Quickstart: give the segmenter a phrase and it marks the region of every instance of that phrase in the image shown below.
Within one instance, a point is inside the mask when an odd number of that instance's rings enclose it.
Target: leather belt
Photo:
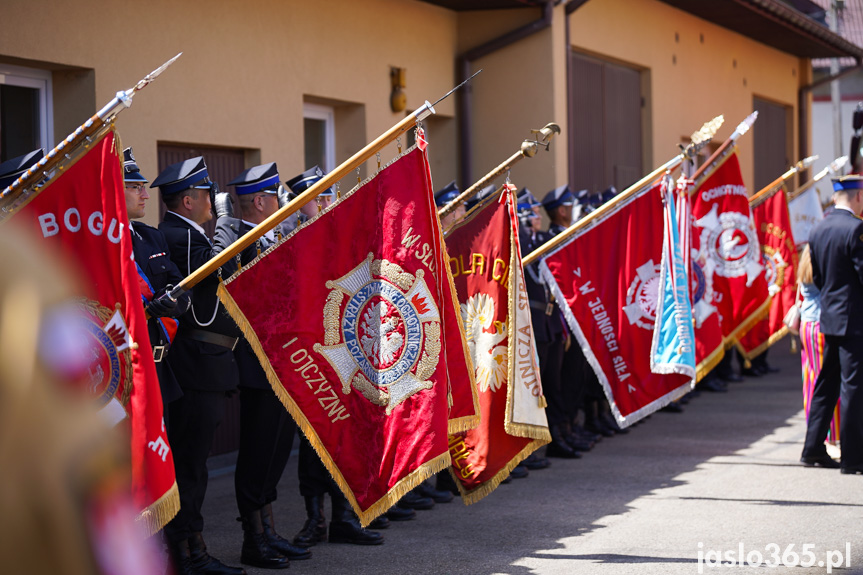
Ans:
[[[180,333],[187,338],[224,347],[231,350],[234,350],[239,340],[240,339],[213,332],[189,328],[191,329],[183,329]]]
[[[161,345],[153,347],[153,354],[154,362],[157,363],[161,362],[166,357],[167,353],[167,346]]]
[[[551,316],[553,314],[554,306],[554,302],[549,302],[545,303],[534,300],[530,300],[529,303],[531,308],[536,310],[543,311],[547,316]]]

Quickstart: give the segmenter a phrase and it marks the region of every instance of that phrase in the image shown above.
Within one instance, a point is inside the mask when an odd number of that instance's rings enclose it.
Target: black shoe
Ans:
[[[197,532],[192,534],[188,541],[189,554],[191,562],[192,572],[196,574],[215,575],[247,575],[244,569],[225,565],[208,554],[206,546],[201,533]]]
[[[275,530],[274,521],[271,504],[267,504],[261,510],[261,516],[265,538],[270,547],[274,549],[292,561],[299,560],[306,560],[311,558],[311,552],[309,549],[300,547],[293,544],[279,535]]]
[[[763,365],[763,369],[764,369],[766,373],[777,373],[781,371],[781,369],[765,362]]]
[[[396,505],[400,507],[416,510],[431,510],[435,505],[435,501],[429,497],[425,497],[421,495],[415,490],[413,490],[404,495]]]
[[[546,457],[568,459],[576,459],[581,458],[581,454],[564,442],[559,442],[553,441],[546,446]]]
[[[523,461],[524,466],[529,470],[537,470],[544,469],[550,466],[551,462],[546,458],[539,456],[537,451],[535,451]]]
[[[840,474],[863,474],[863,466],[850,466],[846,467],[840,467]]]
[[[680,404],[680,402],[671,402],[663,408],[661,411],[672,413],[681,413],[684,411],[683,408]]]
[[[389,528],[390,522],[386,515],[381,515],[373,520],[367,527],[369,529],[380,530]]]
[[[459,496],[460,492],[451,474],[447,469],[446,471],[439,472],[436,477],[435,488],[441,491],[449,491],[455,496]]]
[[[519,479],[528,477],[530,471],[525,467],[520,464],[515,466],[510,473],[510,477],[514,479]]]
[[[723,376],[719,376],[719,378],[728,383],[739,383],[745,380],[741,375],[734,372],[730,372],[729,374]]]
[[[600,417],[600,419],[605,426],[612,430],[615,434],[619,434],[624,435],[629,433],[629,429],[620,427],[620,426],[610,412],[604,412]]]
[[[323,508],[324,504],[323,495],[305,497],[305,504],[307,512],[307,519],[302,529],[293,539],[293,544],[302,548],[307,548],[316,545],[317,543],[327,541],[327,524],[323,512]]]
[[[826,453],[822,455],[809,457],[805,456],[801,457],[801,463],[807,467],[818,467],[834,469],[841,467],[841,463],[835,460]]]
[[[179,542],[168,542],[168,553],[170,566],[173,567],[173,575],[196,575],[193,568],[189,549],[189,545],[187,539]],[[171,571],[169,566],[169,573]]]
[[[757,368],[753,366],[753,367],[741,369],[741,375],[748,377],[761,377],[762,373]]]
[[[406,521],[416,519],[416,513],[413,509],[405,508],[395,505],[384,514],[391,521]]]
[[[572,428],[575,435],[582,439],[594,444],[599,443],[602,439],[603,436],[600,434],[596,434],[588,430],[584,427],[579,425],[574,425]]]
[[[700,389],[706,391],[720,393],[724,393],[728,391],[727,386],[720,379],[716,378],[706,378],[698,384]]]
[[[265,535],[261,515],[261,510],[256,510],[243,516],[240,520],[243,526],[243,542],[241,552],[241,563],[265,569],[284,569],[289,567],[289,559],[268,545]]]
[[[449,490],[439,490],[434,487],[427,480],[418,485],[417,492],[424,497],[431,498],[436,503],[448,503],[453,500],[454,496]]]
[[[329,542],[334,543],[342,543],[360,545],[379,545],[384,543],[384,538],[382,534],[362,527],[353,511],[348,506],[347,500],[340,494],[335,494],[332,498],[333,513],[329,528]]]

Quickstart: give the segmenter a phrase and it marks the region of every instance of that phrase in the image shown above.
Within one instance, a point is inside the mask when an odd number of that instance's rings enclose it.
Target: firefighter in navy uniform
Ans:
[[[180,319],[180,326],[169,356],[169,363],[183,391],[183,396],[168,406],[171,423],[169,438],[173,450],[181,507],[180,512],[164,529],[175,570],[181,574],[242,574],[244,569],[227,566],[209,555],[202,535],[203,521],[201,510],[208,482],[207,457],[211,449],[215,432],[223,417],[227,394],[237,389],[239,374],[233,352],[241,333],[218,299],[216,293],[220,274],[226,278],[237,268],[231,261],[192,288],[192,306]],[[197,157],[169,166],[155,179],[151,187],[158,187],[168,211],[158,229],[166,236],[171,257],[183,275],[188,275],[214,256],[215,250],[201,225],[213,218],[211,197],[212,187],[203,157]]]
[[[349,503],[333,480],[308,440],[301,433],[298,461],[298,471],[300,494],[304,497],[307,514],[307,518],[302,529],[292,540],[295,545],[306,548],[328,540],[334,543],[347,543],[365,545],[378,545],[384,542],[383,536],[379,533],[362,528]],[[316,166],[285,182],[292,193],[298,195],[317,183],[323,176],[323,171]],[[305,205],[303,211],[307,218],[314,217],[319,211],[329,206],[335,195],[332,189],[327,189],[323,195]],[[324,499],[326,494],[331,495],[332,509],[332,519],[328,528],[324,512]]]
[[[143,218],[146,210],[146,202],[150,197],[146,186],[149,182],[141,173],[130,148],[125,148],[123,162],[126,207],[134,254],[146,312],[150,316],[148,320],[148,332],[160,386],[165,423],[169,428],[168,405],[182,396],[182,391],[167,361],[169,347],[176,334],[178,326],[177,318],[188,310],[190,303],[190,294],[186,293],[174,300],[167,293],[183,279],[177,267],[171,259],[166,239],[160,231],[141,222],[132,222],[131,220]]]
[[[275,532],[272,504],[277,498],[277,485],[287,464],[294,438],[296,425],[274,392],[249,342],[243,337],[234,351],[240,377],[240,441],[235,476],[235,492],[244,532],[241,560],[244,564],[275,569],[288,567],[289,560],[302,560],[311,558],[310,550],[294,546]],[[241,219],[233,217],[232,200],[229,193],[217,193],[215,203],[218,216],[214,241],[214,252],[222,251],[278,210],[279,175],[275,162],[247,169],[227,185],[234,186],[239,203]],[[240,261],[244,266],[278,241],[275,232],[270,230],[240,254]]]

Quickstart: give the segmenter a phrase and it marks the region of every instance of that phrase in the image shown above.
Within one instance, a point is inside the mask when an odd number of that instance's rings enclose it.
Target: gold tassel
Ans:
[[[748,358],[744,358],[744,368],[747,369],[751,369],[752,365],[750,360]]]
[[[538,399],[538,404],[540,408],[547,408],[548,404],[546,399],[544,395],[540,395]]]
[[[797,338],[795,337],[791,337],[790,353],[795,354],[798,352]]]

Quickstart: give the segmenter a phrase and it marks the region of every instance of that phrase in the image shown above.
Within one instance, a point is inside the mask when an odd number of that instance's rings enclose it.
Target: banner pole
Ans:
[[[117,115],[125,109],[131,106],[134,95],[149,84],[183,54],[181,52],[151,72],[130,89],[117,92],[112,100],[62,141],[0,194],[0,223],[22,208],[30,201],[47,185],[59,176],[63,171],[75,162],[82,153],[96,140],[100,139],[111,127]]]
[[[548,151],[551,139],[561,131],[558,124],[551,122],[539,130],[532,130],[537,136],[536,141],[524,140],[519,150],[483,177],[438,211],[438,217],[443,218],[455,210],[457,206],[473,197],[490,181],[506,171],[525,157],[532,157],[536,154],[539,145],[544,145]]]
[[[848,156],[842,156],[836,159],[823,169],[810,180],[797,188],[793,191],[788,193],[788,201],[791,201],[803,194],[806,190],[829,174],[839,172],[845,165],[848,161]]]
[[[749,198],[750,207],[755,207],[766,201],[781,189],[785,182],[795,174],[800,171],[809,168],[818,157],[817,155],[808,157],[798,162],[772,182],[760,190]]]
[[[176,298],[213,273],[258,239],[312,200],[318,195],[364,163],[389,143],[436,111],[427,100],[424,105],[392,127],[352,156],[298,196],[238,239],[223,251],[205,263],[180,282],[171,292],[170,297]]]

